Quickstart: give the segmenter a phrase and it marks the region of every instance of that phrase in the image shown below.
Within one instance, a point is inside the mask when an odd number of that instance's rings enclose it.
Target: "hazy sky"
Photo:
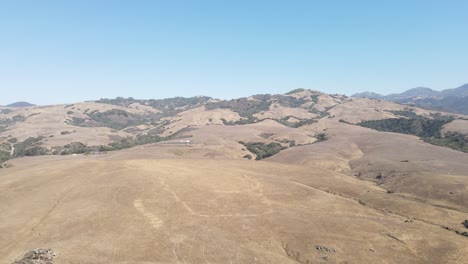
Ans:
[[[419,85],[438,89],[453,88],[468,82],[468,1],[439,0],[369,1],[346,0],[340,1],[321,0],[297,1],[222,0],[210,1],[116,1],[64,1],[5,1],[0,1],[0,105],[22,100],[38,104],[64,103],[120,96],[140,98],[160,98],[178,96],[206,95],[219,98],[230,98],[250,95],[256,93],[282,93],[301,87],[332,93],[350,94],[367,90],[383,93],[399,92]]]

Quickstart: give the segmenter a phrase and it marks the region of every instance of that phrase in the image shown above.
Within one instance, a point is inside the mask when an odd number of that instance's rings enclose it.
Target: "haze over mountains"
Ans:
[[[371,92],[356,93],[351,97],[378,99],[413,105],[424,108],[457,113],[468,114],[468,84],[465,84],[457,88],[448,89],[440,91],[436,91],[425,87],[417,87],[398,94],[383,95]]]
[[[205,96],[186,98],[150,99],[118,98],[59,105],[24,107],[0,107],[0,190],[0,263],[11,263],[33,248],[50,248],[57,253],[56,263],[296,263],[466,263],[468,254],[468,116],[416,107],[378,99],[356,98],[303,89],[297,89],[285,94],[262,94],[230,100],[220,100]]]

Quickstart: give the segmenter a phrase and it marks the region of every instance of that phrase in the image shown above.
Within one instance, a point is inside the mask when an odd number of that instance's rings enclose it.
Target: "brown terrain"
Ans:
[[[435,114],[453,117],[441,130],[443,135],[450,132],[468,134],[467,116],[431,111],[384,101],[325,94],[308,90],[299,90],[286,96],[255,96],[228,101],[196,98],[191,101],[166,106],[147,101],[94,102],[13,109],[2,108],[3,131],[0,136],[3,155],[11,158],[0,171],[0,263],[13,263],[35,248],[51,249],[56,255],[53,263],[85,264],[92,263],[417,263],[468,263],[468,229],[462,224],[468,217],[468,153],[427,143],[414,135],[379,131],[357,125],[360,121],[403,118],[409,112],[428,119],[435,118]],[[277,154],[253,160],[263,153],[250,150],[248,143],[271,144],[283,148]],[[112,143],[122,144],[149,135],[158,136],[154,141],[110,151],[102,147]],[[78,145],[87,147],[82,151],[66,145]],[[31,145],[25,139],[38,138]]]

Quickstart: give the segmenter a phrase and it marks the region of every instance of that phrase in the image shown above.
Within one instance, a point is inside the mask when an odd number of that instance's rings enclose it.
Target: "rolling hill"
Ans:
[[[468,219],[468,116],[432,110],[376,99],[350,97],[303,89],[298,89],[282,95],[265,94],[230,100],[220,100],[208,97],[176,98],[149,100],[129,98],[104,99],[72,104],[22,108],[0,107],[0,142],[3,165],[0,169],[0,239],[0,263],[12,263],[33,248],[51,248],[56,254],[55,263],[462,263],[468,262],[468,230],[462,223]]]

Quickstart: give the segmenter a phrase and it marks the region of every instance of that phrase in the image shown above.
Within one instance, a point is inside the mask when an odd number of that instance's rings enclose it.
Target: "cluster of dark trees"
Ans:
[[[106,146],[102,145],[98,146],[88,146],[80,142],[73,142],[64,146],[63,148],[56,148],[52,154],[68,155],[71,154],[85,154],[93,152],[102,152],[119,150],[129,148],[140,145],[155,143],[173,138],[171,137],[161,137],[157,135],[139,135],[134,138],[130,137],[119,140],[120,141],[113,142]]]
[[[85,114],[90,118],[88,119],[84,118],[72,117],[70,124],[77,126],[94,127],[107,127],[119,130],[130,126],[134,126],[141,125],[148,120],[142,115],[133,114],[119,109],[112,109],[104,112],[100,112],[96,110]]]
[[[442,146],[447,147],[468,153],[468,136],[457,132],[453,132],[451,131],[444,134],[443,137],[439,138],[424,138],[424,141],[434,145]]]
[[[273,119],[279,123],[289,127],[296,128],[306,125],[311,124],[318,122],[316,119],[307,119],[301,120],[297,122],[290,122],[286,119],[289,119],[289,117],[284,117],[286,118],[278,119]]]
[[[31,156],[44,155],[48,152],[46,148],[40,146],[41,144],[41,140],[45,138],[41,136],[37,137],[30,137],[23,141],[14,144],[15,149],[13,157]]]
[[[0,163],[16,157],[30,156],[47,155],[51,154],[56,155],[85,154],[90,153],[95,151],[100,152],[118,150],[146,144],[154,143],[171,139],[177,136],[177,134],[166,137],[161,137],[157,135],[139,135],[134,138],[128,137],[112,143],[106,146],[89,146],[80,142],[73,142],[61,147],[55,147],[51,150],[41,147],[41,141],[45,137],[38,137],[34,138],[32,137],[20,142],[13,141],[15,150],[12,158],[9,151],[0,150]]]
[[[248,150],[256,155],[256,160],[260,160],[274,155],[278,153],[282,150],[287,148],[276,142],[272,142],[268,144],[260,142],[247,142],[240,141],[239,143],[245,146],[247,150]]]
[[[265,103],[274,101],[278,103],[280,105],[286,107],[296,108],[301,106],[302,105],[307,102],[302,98],[298,98],[290,96],[280,95],[260,94],[252,96],[254,100],[258,100]]]
[[[96,147],[89,147],[86,145],[80,142],[73,142],[64,146],[62,150],[62,148],[57,148],[52,154],[68,155],[71,154],[79,154],[88,153],[96,149],[94,148]]]
[[[133,114],[123,110],[117,109],[113,109],[103,112],[93,111],[87,114],[90,118],[92,120],[96,123],[96,126],[103,126],[108,127],[119,130],[128,127],[141,125],[150,120],[146,119],[145,116],[141,115]]]
[[[418,136],[422,138],[432,138],[430,137],[441,138],[441,130],[444,125],[452,121],[454,119],[448,120],[435,119],[423,118],[392,118],[390,119],[376,120],[364,121],[357,124],[361,126],[370,128],[381,131],[392,132],[414,135]]]
[[[414,135],[419,137],[430,144],[447,147],[464,152],[468,152],[468,137],[462,134],[455,132],[448,132],[444,134],[442,132],[442,127],[455,119],[449,116],[432,115],[433,119],[420,116],[414,116],[412,112],[408,111],[395,111],[394,113],[399,115],[411,117],[409,118],[398,118],[378,120],[364,121],[357,124],[361,126],[370,128],[381,131],[392,132]]]
[[[128,137],[116,142],[111,143],[107,146],[100,146],[99,150],[102,151],[107,151],[118,150],[133,147],[139,145],[143,145],[153,143],[155,143],[168,140],[174,137],[175,136],[161,137],[157,135],[150,135],[146,134],[144,135],[138,135],[134,138]]]
[[[221,119],[224,125],[240,125],[251,124],[255,123],[259,121],[256,117],[252,116],[247,117],[249,118],[243,118],[239,120],[235,121],[227,121],[226,119],[222,118]]]
[[[242,117],[248,118],[249,119],[254,118],[253,115],[258,113],[262,111],[268,110],[271,104],[271,101],[257,101],[249,100],[246,98],[241,98],[239,99],[232,99],[234,100],[216,102],[207,104],[205,107],[207,110],[220,109],[218,108],[224,109],[228,109],[238,113]]]
[[[420,118],[420,116],[415,113],[416,112],[405,110],[399,110],[395,111],[388,111],[396,115],[401,116],[402,116],[410,118]]]

